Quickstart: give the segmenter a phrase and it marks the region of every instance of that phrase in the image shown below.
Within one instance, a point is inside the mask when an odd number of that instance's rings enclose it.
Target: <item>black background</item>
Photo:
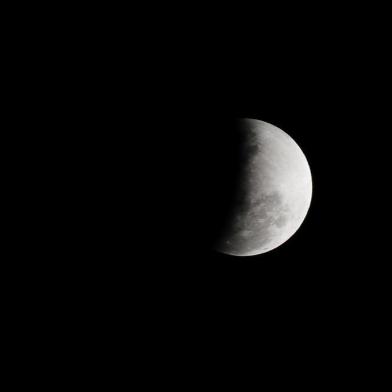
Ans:
[[[346,42],[328,41],[321,36],[304,44],[298,39],[285,39],[273,45],[242,41],[236,44],[227,41],[198,43],[199,37],[173,41],[172,35],[161,37],[155,35],[152,39],[130,47],[126,54],[111,43],[110,52],[118,54],[106,62],[105,78],[100,78],[102,67],[86,66],[83,89],[94,95],[93,105],[87,107],[94,124],[86,146],[93,155],[90,170],[99,185],[97,208],[87,200],[100,235],[92,238],[91,249],[106,261],[99,263],[101,273],[111,277],[110,284],[119,279],[117,287],[128,288],[127,279],[146,287],[146,295],[157,299],[169,295],[171,301],[179,301],[186,308],[189,301],[199,301],[208,307],[214,300],[227,309],[240,299],[240,306],[268,306],[274,308],[300,306],[309,318],[325,304],[345,312],[343,303],[352,295],[360,297],[374,272],[366,260],[370,235],[365,228],[370,214],[363,209],[366,189],[362,184],[370,169],[364,162],[364,148],[372,155],[371,140],[368,136],[370,111],[368,79],[362,76],[367,63],[353,45],[348,57]],[[212,250],[214,237],[222,225],[236,182],[239,164],[234,120],[239,117],[254,118],[269,122],[288,132],[303,150],[309,162],[313,178],[313,197],[309,212],[302,226],[290,240],[275,250],[256,257],[238,258],[218,254]]]
[[[204,363],[223,357],[231,358],[236,349],[246,348],[252,357],[263,357],[264,348],[272,348],[266,361],[272,363],[283,354],[290,364],[296,363],[301,355],[307,357],[305,369],[317,370],[312,358],[329,357],[345,371],[345,358],[360,356],[378,337],[368,333],[373,323],[378,331],[386,317],[387,261],[379,250],[383,230],[372,220],[383,215],[382,186],[379,156],[387,122],[376,124],[387,105],[376,100],[386,81],[380,76],[383,62],[378,56],[378,40],[371,40],[359,20],[359,29],[347,22],[353,18],[340,12],[321,21],[318,12],[304,24],[285,11],[289,25],[280,12],[274,17],[266,13],[228,18],[220,13],[212,16],[208,27],[204,19],[180,17],[173,24],[156,13],[156,18],[139,25],[128,19],[93,18],[90,9],[78,22],[52,35],[53,27],[43,28],[42,37],[22,37],[31,49],[21,66],[21,80],[28,62],[27,92],[23,98],[38,105],[23,115],[42,132],[30,133],[30,138],[39,143],[45,154],[32,150],[41,163],[39,169],[31,167],[33,183],[26,192],[41,200],[29,199],[37,216],[23,229],[35,234],[26,249],[40,261],[17,264],[42,300],[31,297],[32,319],[37,319],[39,305],[50,320],[48,330],[61,326],[61,338],[69,345],[75,344],[98,356],[104,351],[101,335],[119,348],[129,343],[142,346],[137,361],[142,366],[153,358],[161,369],[171,355],[181,360],[190,354]],[[308,159],[313,179],[313,197],[306,220],[292,238],[273,251],[254,257],[231,257],[213,251],[214,239],[225,220],[240,166],[234,122],[237,117],[261,119],[283,129],[298,143]],[[227,29],[217,22],[227,21]]]
[[[92,261],[88,276],[93,271],[100,279],[86,278],[99,288],[93,292],[99,294],[116,317],[125,309],[130,309],[131,317],[148,337],[148,344],[168,350],[171,343],[185,341],[184,350],[217,350],[229,354],[235,347],[261,345],[280,347],[292,354],[299,353],[311,356],[324,352],[335,357],[337,352],[355,354],[364,350],[367,343],[359,344],[363,331],[380,312],[385,285],[381,283],[382,261],[378,258],[369,229],[368,193],[363,184],[370,168],[364,163],[364,151],[372,151],[372,142],[367,136],[370,105],[363,102],[365,83],[358,84],[354,63],[342,64],[340,54],[333,57],[323,51],[288,52],[285,57],[261,52],[249,57],[242,51],[228,50],[230,57],[214,56],[212,52],[185,60],[186,52],[176,50],[166,66],[149,61],[151,66],[133,74],[128,105],[120,105],[124,95],[115,100],[116,112],[126,113],[119,117],[119,131],[105,131],[111,142],[110,164],[104,194],[110,193],[110,225],[104,224],[104,235],[94,239],[92,248],[101,262]],[[236,134],[233,125],[236,117],[254,118],[269,122],[286,131],[299,145],[308,159],[313,179],[313,197],[306,220],[291,239],[273,251],[254,257],[233,257],[216,253],[212,248],[214,237],[221,226],[236,182],[239,165]],[[108,128],[114,129],[111,114]]]
[[[110,279],[106,283],[127,289],[127,278],[143,281],[153,280],[161,296],[174,287],[180,300],[188,297],[181,292],[207,301],[217,293],[232,298],[245,294],[243,302],[271,302],[267,293],[273,292],[272,301],[289,301],[297,296],[299,302],[308,301],[310,306],[327,299],[336,301],[374,271],[364,259],[374,255],[369,220],[375,214],[367,208],[374,195],[376,176],[368,162],[377,158],[372,132],[377,114],[383,110],[382,105],[373,107],[381,61],[377,57],[377,42],[369,40],[362,28],[355,37],[343,14],[334,18],[334,34],[327,17],[310,19],[303,25],[278,18],[247,19],[240,15],[226,19],[212,13],[201,29],[196,18],[180,18],[171,26],[154,19],[144,28],[132,23],[100,24],[96,29],[83,22],[77,35],[54,35],[49,60],[41,68],[50,77],[45,97],[51,101],[49,127],[59,123],[61,143],[69,145],[63,164],[70,187],[63,186],[60,192],[67,200],[63,212],[75,227],[65,237],[69,244],[76,243],[85,262],[74,265],[82,277],[91,273]],[[237,181],[238,145],[233,124],[237,117],[260,119],[277,126],[293,137],[308,158],[313,178],[313,198],[309,212],[302,226],[292,238],[277,249],[256,257],[238,258],[221,255],[211,250],[214,238],[222,225]],[[54,91],[61,92],[61,99],[54,99]],[[31,58],[39,58],[38,51]]]
[[[71,166],[70,187],[61,186],[65,233],[52,251],[64,253],[64,261],[49,268],[57,271],[53,285],[64,279],[71,288],[63,291],[66,302],[72,295],[82,316],[95,320],[95,315],[105,315],[103,322],[131,329],[136,327],[149,345],[169,350],[170,342],[184,341],[195,349],[218,343],[224,354],[234,343],[256,341],[290,347],[297,353],[306,345],[309,355],[315,350],[360,350],[358,325],[365,325],[380,312],[386,286],[382,281],[384,262],[374,245],[379,232],[371,222],[378,204],[377,178],[368,161],[377,162],[378,137],[371,136],[375,132],[374,87],[378,82],[374,56],[365,52],[364,39],[352,40],[349,35],[331,35],[325,25],[314,37],[310,28],[292,36],[290,28],[279,32],[274,22],[260,33],[260,22],[248,34],[237,36],[242,27],[238,21],[231,26],[231,35],[200,33],[198,29],[182,34],[186,27],[129,31],[128,24],[119,24],[109,33],[101,29],[93,39],[78,39],[76,56],[61,56],[52,62],[61,65],[54,80],[61,80],[65,103],[54,102],[61,114],[54,112],[64,126],[62,136],[72,145],[64,160],[66,173]],[[233,125],[237,117],[264,120],[284,130],[297,142],[307,157],[313,177],[313,197],[306,220],[292,238],[273,251],[254,257],[231,257],[213,251],[214,238],[224,222],[236,182],[239,167],[237,138]]]
[[[364,171],[359,169],[366,121],[357,119],[363,108],[356,73],[350,64],[333,63],[338,58],[322,51],[288,51],[284,56],[256,50],[252,57],[243,49],[214,56],[214,50],[198,54],[178,47],[161,52],[168,61],[155,63],[155,56],[142,63],[143,69],[133,69],[130,83],[123,87],[121,78],[114,83],[124,92],[113,98],[113,110],[108,112],[108,128],[101,134],[111,143],[106,146],[110,167],[104,192],[112,195],[110,237],[96,245],[98,249],[107,245],[105,258],[115,261],[102,264],[110,273],[110,285],[119,280],[118,287],[129,289],[128,278],[137,286],[138,298],[158,304],[162,301],[183,315],[195,306],[211,312],[228,311],[234,306],[248,311],[261,321],[258,309],[267,308],[276,313],[311,319],[324,316],[326,307],[344,315],[363,303],[351,300],[365,295],[372,275],[365,257],[367,250],[357,246],[363,236],[363,222],[357,212],[363,207],[362,190],[358,193]],[[269,122],[286,131],[301,147],[309,162],[313,178],[313,198],[309,212],[302,226],[292,238],[277,249],[259,256],[244,258],[226,256],[212,251],[214,237],[223,223],[237,178],[238,162],[237,140],[233,124],[236,117],[254,118]]]

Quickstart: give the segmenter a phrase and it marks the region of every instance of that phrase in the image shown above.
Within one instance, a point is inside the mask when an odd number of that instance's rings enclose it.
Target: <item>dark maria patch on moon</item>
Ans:
[[[268,245],[275,234],[274,228],[281,228],[287,224],[288,220],[288,209],[283,203],[282,197],[277,191],[272,193],[259,195],[255,198],[251,198],[251,194],[243,194],[243,199],[239,203],[238,209],[235,211],[235,215],[231,218],[232,224],[223,235],[224,239],[220,246],[224,249],[226,248],[236,254],[240,254],[244,252],[250,252],[257,248],[263,247]]]

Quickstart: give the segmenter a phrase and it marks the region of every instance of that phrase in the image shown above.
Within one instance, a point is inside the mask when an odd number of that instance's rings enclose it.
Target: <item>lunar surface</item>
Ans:
[[[245,141],[241,147],[242,166],[237,195],[227,224],[217,245],[217,250],[224,253],[237,256],[250,256],[268,252],[284,243],[295,233],[302,223],[306,215],[310,205],[312,193],[312,181],[310,169],[305,156],[299,147],[291,137],[280,129],[268,123],[252,119],[240,119],[239,124],[239,131]]]

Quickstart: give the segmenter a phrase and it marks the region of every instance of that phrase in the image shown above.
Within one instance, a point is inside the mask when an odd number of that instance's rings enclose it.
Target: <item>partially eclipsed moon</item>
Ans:
[[[310,205],[312,193],[312,182],[310,168],[303,152],[290,136],[278,128],[268,123],[252,119],[241,119],[239,125],[239,130],[244,138],[244,145],[242,146],[243,166],[235,202],[228,222],[218,243],[217,250],[227,254],[238,256],[250,256],[267,252],[279,246],[289,239],[297,230],[303,222]]]

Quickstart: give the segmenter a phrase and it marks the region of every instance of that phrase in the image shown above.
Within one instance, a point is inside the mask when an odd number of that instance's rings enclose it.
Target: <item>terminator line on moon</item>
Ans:
[[[239,124],[239,131],[245,140],[241,150],[244,159],[238,190],[229,220],[216,247],[217,250],[223,253],[238,256],[251,256],[267,252],[279,246],[285,242],[298,230],[306,215],[310,205],[312,194],[312,181],[310,169],[305,156],[299,147],[291,137],[280,129],[268,123],[252,119],[240,119]]]

